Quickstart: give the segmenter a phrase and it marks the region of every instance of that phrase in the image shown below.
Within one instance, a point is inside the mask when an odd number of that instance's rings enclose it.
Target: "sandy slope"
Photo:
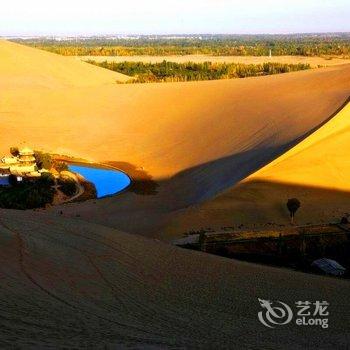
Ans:
[[[320,69],[265,77],[223,81],[136,85],[96,84],[95,75],[101,75],[100,79],[115,77],[111,72],[78,62],[73,63],[67,58],[11,43],[0,42],[1,61],[0,98],[1,132],[0,152],[5,153],[11,146],[25,143],[37,149],[73,155],[97,161],[124,161],[143,168],[160,184],[157,196],[139,196],[127,193],[117,198],[107,199],[94,204],[71,205],[64,208],[66,214],[79,215],[86,219],[115,227],[130,232],[160,234],[159,229],[174,211],[209,199],[243,179],[277,157],[330,117],[349,95],[350,64]],[[80,69],[86,69],[92,76],[82,75]],[[71,74],[62,74],[62,64]],[[69,76],[70,83],[63,83],[62,79]],[[19,56],[22,64],[16,68]]]
[[[160,349],[171,348],[230,349],[281,348],[285,349],[310,348],[328,349],[345,347],[349,340],[349,325],[348,282],[244,263],[200,253],[188,251],[138,236],[125,234],[109,228],[60,217],[49,217],[45,214],[25,212],[0,211],[0,274],[1,278],[0,301],[0,347],[11,348],[15,345],[20,348],[124,348]],[[275,330],[266,328],[259,323],[256,315],[260,310],[257,298],[282,300],[292,306],[298,300],[326,300],[330,302],[330,328],[326,330],[315,327],[282,326]]]
[[[207,82],[195,84],[166,84],[156,85],[127,87],[122,93],[134,91],[137,96],[132,106],[123,104],[123,117],[119,117],[113,142],[87,150],[96,153],[106,147],[105,155],[114,152],[121,159],[143,167],[160,183],[157,196],[142,197],[127,193],[117,198],[106,199],[95,204],[85,203],[79,206],[67,206],[64,211],[73,215],[79,214],[89,220],[110,225],[120,229],[143,234],[151,234],[164,238],[164,230],[160,230],[176,211],[209,199],[240,181],[272,160],[294,145],[304,136],[330,117],[342,104],[349,94],[349,66],[270,77],[232,81]],[[178,235],[190,228],[186,223],[185,227],[175,228]],[[80,144],[75,149],[84,146]],[[227,215],[232,216],[232,210]]]
[[[350,103],[345,108],[340,111],[335,117],[305,140],[251,176],[245,181],[261,181],[280,182],[302,186],[313,186],[319,188],[324,188],[343,191],[350,191],[350,183],[348,177],[350,173],[350,159],[348,154],[350,137]]]
[[[100,85],[113,84],[117,81],[123,82],[131,79],[127,76],[114,72],[92,68],[87,64],[83,64],[73,58],[60,56],[28,47],[6,41],[0,40],[0,74],[1,78],[0,85],[2,88],[21,88],[25,87],[29,88],[40,87],[44,87],[50,89],[58,88],[77,87],[96,86]]]
[[[125,161],[143,167],[156,178],[167,178],[181,171],[219,159],[256,150],[272,148],[278,153],[280,147],[292,142],[328,118],[347,96],[349,91],[348,80],[350,73],[350,65],[341,66],[324,69],[258,78],[224,81],[164,84],[81,86],[79,81],[84,80],[79,72],[72,74],[75,67],[71,68],[70,80],[76,82],[75,86],[65,86],[63,90],[56,88],[62,76],[51,71],[56,63],[58,67],[66,58],[10,43],[1,42],[2,50],[13,53],[8,55],[0,74],[6,78],[0,80],[2,92],[0,103],[3,132],[0,151],[4,151],[16,141],[29,143],[34,147],[54,151],[71,153],[96,160],[112,160]],[[20,56],[26,71],[19,67],[16,80],[7,80],[9,66],[16,67],[14,57]],[[104,77],[110,71],[76,62],[76,65]],[[50,87],[42,86],[42,81],[55,80]],[[29,87],[27,83],[29,71],[34,77]],[[49,65],[45,64],[49,57],[52,61]],[[94,85],[95,77],[88,79]]]
[[[267,62],[272,62],[292,64],[304,63],[309,64],[313,67],[324,66],[331,66],[350,63],[350,59],[336,58],[328,59],[320,57],[290,56],[275,56],[271,58],[267,56],[222,56],[200,55],[185,55],[181,56],[89,56],[75,57],[84,61],[89,60],[94,60],[98,62],[108,61],[109,62],[122,62],[126,61],[131,62],[159,63],[165,60],[168,61],[180,63],[192,62],[201,63],[205,62],[230,63],[257,64],[261,64]]]
[[[205,203],[196,208],[191,208],[178,213],[171,220],[167,229],[169,235],[203,227],[219,228],[223,226],[231,226],[243,224],[247,226],[252,226],[270,223],[277,224],[288,224],[288,214],[286,204],[288,198],[296,197],[301,201],[302,206],[297,215],[298,224],[339,221],[341,217],[349,213],[350,193],[350,164],[349,155],[350,125],[350,103],[331,120],[313,134],[286,153],[216,198]]]
[[[349,322],[348,283],[282,270],[242,263],[179,249],[156,241],[122,233],[108,226],[164,238],[166,223],[174,217],[174,211],[210,198],[233,185],[280,155],[329,118],[349,95],[350,65],[286,75],[234,81],[124,86],[110,84],[106,71],[79,63],[76,69],[57,56],[1,41],[0,46],[0,106],[1,128],[0,152],[5,152],[10,146],[25,142],[34,148],[71,154],[99,161],[114,160],[129,162],[149,172],[160,184],[157,195],[145,196],[129,193],[99,201],[62,206],[63,216],[52,212],[29,212],[0,211],[0,303],[0,343],[2,347],[18,346],[23,348],[64,347],[98,348],[105,346],[144,347],[148,345],[157,347],[242,348],[340,348],[349,342],[348,327]],[[258,324],[256,315],[259,310],[257,297],[282,300],[291,304],[299,300],[328,300],[331,304],[331,331],[291,326],[269,331]],[[98,78],[83,78],[79,71],[86,68],[91,74],[102,75]],[[57,68],[61,65],[71,72],[69,78]],[[23,66],[14,69],[19,55]],[[81,218],[68,218],[79,214]]]

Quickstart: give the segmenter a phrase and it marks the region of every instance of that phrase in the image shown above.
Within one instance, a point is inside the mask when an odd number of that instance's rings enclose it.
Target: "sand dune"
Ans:
[[[350,104],[347,104],[337,115],[309,137],[275,160],[216,198],[205,203],[197,208],[191,208],[178,213],[171,220],[167,229],[169,235],[188,230],[206,227],[219,228],[223,226],[237,226],[241,224],[252,227],[269,223],[288,225],[289,218],[286,203],[288,198],[297,197],[303,204],[297,216],[297,223],[303,224],[339,221],[341,217],[349,214],[350,192],[350,162],[348,153],[350,136],[349,120],[350,116]]]
[[[143,167],[156,178],[167,178],[184,170],[226,157],[256,149],[279,147],[287,145],[324,121],[343,103],[349,92],[348,81],[350,66],[346,65],[325,69],[274,76],[227,81],[134,85],[67,86],[63,89],[56,89],[56,82],[51,88],[40,86],[43,76],[60,82],[61,76],[57,76],[44,64],[50,57],[50,67],[61,64],[63,57],[2,41],[3,50],[13,53],[7,57],[21,56],[22,64],[32,68],[34,78],[32,86],[26,86],[28,72],[19,68],[16,81],[1,79],[2,95],[0,108],[4,129],[0,150],[4,151],[14,143],[14,134],[18,142],[27,142],[35,147],[60,152],[65,152],[96,160],[111,160],[124,161]],[[103,77],[113,72],[76,62],[76,65]],[[70,80],[78,82],[82,79],[79,71],[73,75],[73,66]],[[0,73],[4,75],[11,63],[5,59],[5,66]],[[96,78],[92,77],[88,79],[93,84]],[[21,129],[15,126],[20,123]]]
[[[1,88],[37,88],[41,87],[51,89],[57,88],[78,87],[95,86],[109,84],[113,84],[117,81],[122,82],[129,80],[128,76],[111,71],[92,68],[87,64],[77,61],[73,58],[60,56],[28,47],[6,41],[0,40],[0,55],[1,59],[0,66],[0,74],[1,78],[0,83]]]
[[[122,116],[116,128],[109,124],[108,131],[115,130],[115,136],[105,136],[113,141],[88,150],[89,153],[104,150],[104,158],[111,160],[114,153],[117,160],[128,161],[147,170],[160,185],[157,196],[143,197],[128,193],[114,199],[106,199],[93,205],[89,203],[64,208],[65,212],[74,215],[78,214],[87,219],[137,233],[163,236],[163,231],[159,230],[175,212],[207,200],[232,186],[268,163],[296,144],[311,131],[327,120],[343,103],[349,93],[348,76],[350,71],[348,66],[258,79],[192,84],[147,85],[143,91],[141,86],[133,86],[123,91],[134,91],[137,99],[131,107],[124,105]],[[76,145],[75,150],[80,148],[84,145]],[[96,142],[90,138],[88,142]],[[178,233],[183,232],[182,227]]]
[[[1,129],[0,152],[4,153],[11,146],[25,143],[37,149],[78,156],[96,161],[125,161],[148,172],[159,185],[157,194],[148,196],[127,192],[119,196],[77,204],[70,204],[47,211],[0,211],[0,268],[1,274],[0,343],[2,347],[44,348],[55,347],[100,348],[104,347],[139,348],[238,348],[296,348],[307,347],[330,348],[347,346],[349,318],[347,282],[249,264],[184,250],[128,233],[137,233],[165,239],[173,237],[189,226],[179,217],[189,210],[194,210],[191,223],[197,224],[195,210],[213,202],[214,210],[203,211],[206,218],[215,217],[215,212],[233,215],[230,197],[219,196],[223,193],[238,193],[231,187],[260,169],[258,181],[287,179],[296,186],[309,186],[313,173],[303,181],[293,170],[309,165],[310,156],[320,151],[319,162],[326,153],[321,145],[329,146],[332,157],[340,147],[346,147],[346,118],[348,109],[325,125],[349,96],[350,65],[268,77],[226,81],[169,84],[117,85],[113,73],[54,55],[6,42],[0,42],[0,107]],[[317,328],[297,328],[293,325],[268,332],[257,320],[258,305],[257,298],[276,299],[292,304],[299,300],[327,300],[331,302],[331,333]],[[261,220],[252,213],[261,195],[267,207],[275,204],[266,193],[278,194],[281,189],[266,186],[264,196],[253,188],[245,187],[237,203],[245,203],[251,219]],[[339,177],[336,182],[337,190],[347,190],[346,181]],[[292,148],[290,155],[262,168]],[[306,137],[323,125],[319,136]],[[326,197],[336,204],[345,197]],[[334,166],[340,168],[343,150]],[[288,158],[296,159],[291,163],[293,171],[289,173]],[[328,129],[329,123],[335,123],[331,129],[335,133],[332,137]],[[251,181],[238,184],[236,188],[255,183]],[[314,163],[313,172],[323,168]],[[307,143],[294,148],[303,138]],[[331,184],[320,177],[321,184]]]
[[[347,104],[337,115],[326,124],[302,142],[247,179],[247,181],[256,180],[262,181],[279,182],[302,186],[313,186],[317,188],[324,188],[343,191],[350,191],[350,183],[348,177],[350,173],[350,158],[348,153],[350,136],[350,104]]]
[[[348,285],[346,281],[330,279],[235,261],[200,253],[188,251],[134,235],[130,235],[102,226],[85,223],[80,220],[49,217],[45,214],[25,212],[1,211],[0,234],[0,270],[1,276],[0,307],[0,347],[43,348],[146,348],[154,349],[177,348],[223,348],[227,349],[242,348],[307,348],[311,343],[313,348],[325,349],[332,347],[340,348],[346,344],[348,335]],[[275,330],[268,330],[258,322],[257,315],[259,310],[258,297],[282,300],[292,306],[296,300],[327,300],[331,303],[330,330],[314,327],[285,326]]]
[[[160,185],[156,196],[143,197],[128,193],[120,197],[99,201],[96,205],[89,203],[67,206],[65,212],[120,229],[144,234],[157,232],[172,212],[209,199],[232,186],[279,156],[328,119],[344,102],[349,95],[350,65],[264,77],[222,81],[136,85],[101,84],[93,86],[96,81],[93,77],[83,86],[66,85],[63,90],[60,73],[51,73],[57,59],[58,68],[66,58],[11,43],[1,42],[2,51],[7,52],[2,75],[7,76],[4,72],[19,55],[26,69],[19,68],[15,80],[4,79],[0,80],[2,91],[0,106],[2,125],[1,154],[15,144],[27,144],[37,149],[78,156],[96,161],[118,161],[130,163],[147,171]],[[104,77],[109,72],[100,68],[75,62],[78,66]],[[81,75],[72,65],[70,80],[80,82]],[[50,87],[43,86],[42,81],[46,84],[50,79],[54,81]],[[33,78],[28,86],[28,75],[31,71]]]

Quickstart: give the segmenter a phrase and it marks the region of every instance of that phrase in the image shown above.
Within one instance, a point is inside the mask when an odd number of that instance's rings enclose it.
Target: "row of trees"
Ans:
[[[250,64],[224,63],[210,63],[212,62],[198,63],[189,62],[187,63],[177,63],[165,61],[160,63],[126,62],[107,62],[109,61],[98,62],[90,60],[86,62],[108,69],[115,71],[134,77],[133,82],[138,83],[161,82],[179,82],[188,81],[211,80],[239,78],[284,73],[294,71],[310,69],[310,64],[284,64],[278,63]]]
[[[150,55],[155,56],[201,54],[246,56],[244,55],[265,56],[271,51],[273,55],[333,56],[350,56],[350,34],[343,34],[324,34],[314,35],[310,34],[296,35],[225,35],[193,37],[186,37],[178,39],[171,39],[164,37],[140,37],[136,39],[113,39],[99,38],[71,39],[59,41],[48,38],[42,38],[25,40],[21,39],[16,41],[63,55],[88,56],[119,56]]]
[[[226,46],[222,47],[213,45],[211,46],[194,46],[190,47],[172,46],[161,46],[155,47],[151,46],[139,47],[128,47],[118,46],[102,47],[100,46],[90,47],[79,46],[33,45],[37,48],[49,51],[58,54],[66,56],[140,56],[147,55],[152,56],[187,55],[191,55],[195,54],[200,55],[229,56],[268,56],[271,50],[273,56],[293,55],[294,56],[335,56],[350,57],[350,44],[336,45],[338,44],[300,45],[293,45],[278,45],[274,46],[262,45],[249,46],[245,45],[233,46]]]

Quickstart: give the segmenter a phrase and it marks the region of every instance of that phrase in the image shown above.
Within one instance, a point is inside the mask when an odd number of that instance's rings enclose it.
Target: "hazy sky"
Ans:
[[[98,34],[115,33],[122,34],[219,33],[280,33],[303,32],[350,31],[350,0],[227,0],[129,0],[125,1],[113,0],[16,0],[0,1],[0,36],[13,35],[58,34]]]

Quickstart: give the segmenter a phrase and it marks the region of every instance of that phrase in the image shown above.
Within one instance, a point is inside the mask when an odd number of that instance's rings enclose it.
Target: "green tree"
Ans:
[[[43,174],[42,172],[40,179],[38,180],[39,184],[50,187],[51,185],[52,187],[55,183],[55,179],[54,176],[50,173],[48,173],[44,172]]]
[[[36,150],[35,155],[36,163],[39,169],[51,169],[52,165],[52,158],[50,154],[37,151]]]
[[[69,196],[73,196],[77,191],[77,187],[76,183],[73,179],[67,178],[62,178],[58,180],[58,184],[60,185],[60,189],[65,195]]]

